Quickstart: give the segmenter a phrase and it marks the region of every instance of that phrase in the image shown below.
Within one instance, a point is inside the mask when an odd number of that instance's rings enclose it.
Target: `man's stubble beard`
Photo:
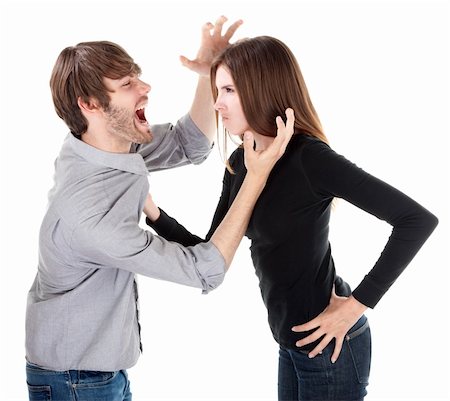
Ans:
[[[105,111],[108,118],[107,129],[109,133],[134,143],[141,144],[150,143],[153,137],[149,126],[145,133],[137,129],[134,123],[134,113],[130,116],[129,110],[122,108],[110,105]]]

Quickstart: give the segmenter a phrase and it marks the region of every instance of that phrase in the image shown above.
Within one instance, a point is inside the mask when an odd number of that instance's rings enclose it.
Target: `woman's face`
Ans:
[[[235,135],[242,135],[247,130],[251,130],[244,115],[239,96],[235,88],[231,75],[225,67],[219,66],[216,72],[216,87],[218,91],[218,96],[213,108],[217,110],[221,117],[223,126],[227,129],[230,134]]]

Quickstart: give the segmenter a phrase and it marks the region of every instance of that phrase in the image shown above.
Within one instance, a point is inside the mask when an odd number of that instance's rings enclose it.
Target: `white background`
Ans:
[[[87,40],[112,40],[126,48],[143,69],[143,78],[152,85],[147,116],[152,123],[174,121],[188,110],[196,83],[195,75],[180,65],[178,54],[195,57],[202,24],[223,14],[234,20],[242,17],[245,22],[235,37],[273,35],[288,44],[297,56],[314,103],[333,147],[364,169],[404,191],[439,217],[440,225],[398,281],[374,309],[368,312],[373,334],[373,358],[368,400],[449,400],[449,285],[449,168],[449,2],[440,1],[271,1],[145,2],[92,0],[73,2],[2,2],[0,11],[1,123],[1,242],[1,314],[0,399],[10,401],[27,399],[24,370],[24,317],[27,293],[36,272],[38,231],[46,206],[46,194],[52,184],[53,163],[68,129],[53,111],[48,83],[53,64],[62,48]],[[141,277],[140,286],[144,352],[137,365],[129,371],[135,400],[276,400],[277,346],[270,333],[248,250],[249,240],[244,239],[223,286],[203,297],[199,290]],[[155,200],[199,236],[206,234],[220,192],[223,169],[216,147],[205,164],[152,174],[149,181]],[[338,273],[355,287],[377,259],[390,232],[390,227],[340,200],[332,216],[331,239]]]

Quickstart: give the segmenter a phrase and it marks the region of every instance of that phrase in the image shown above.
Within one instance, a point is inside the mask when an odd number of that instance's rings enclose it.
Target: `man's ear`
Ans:
[[[80,97],[78,97],[77,102],[79,107],[83,113],[86,113],[91,114],[97,112],[100,108],[96,99],[91,98],[88,102],[86,102]]]

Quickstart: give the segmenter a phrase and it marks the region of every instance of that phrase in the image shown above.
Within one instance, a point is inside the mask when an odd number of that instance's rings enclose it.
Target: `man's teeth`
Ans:
[[[141,106],[143,107],[137,109],[135,113],[140,122],[147,122],[145,115],[145,106]]]

